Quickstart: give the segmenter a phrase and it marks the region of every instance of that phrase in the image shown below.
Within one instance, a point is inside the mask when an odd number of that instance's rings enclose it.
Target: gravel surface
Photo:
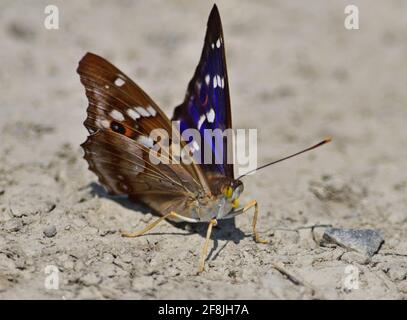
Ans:
[[[79,146],[88,133],[82,124],[86,117],[87,100],[76,70],[78,62],[87,50],[106,57],[145,89],[168,115],[181,102],[200,55],[207,20],[212,4],[205,1],[53,1],[59,8],[60,30],[44,29],[44,9],[48,2],[14,0],[0,2],[0,84],[0,298],[79,299],[89,298],[204,299],[328,299],[407,298],[407,174],[406,165],[407,73],[406,4],[402,1],[352,1],[360,10],[360,30],[346,30],[343,24],[346,1],[218,1],[224,29],[234,124],[235,128],[258,128],[258,164],[267,162],[317,142],[326,136],[333,136],[332,143],[304,156],[282,163],[246,178],[242,204],[256,198],[260,205],[259,234],[270,241],[268,245],[255,244],[251,235],[251,214],[237,217],[235,221],[220,223],[214,230],[205,274],[196,276],[206,225],[179,226],[164,222],[150,235],[135,239],[122,239],[118,230],[138,231],[154,219],[149,209],[120,197],[108,196],[88,169]],[[320,246],[323,235],[328,227],[378,230],[385,241],[376,255],[368,257],[335,245]]]

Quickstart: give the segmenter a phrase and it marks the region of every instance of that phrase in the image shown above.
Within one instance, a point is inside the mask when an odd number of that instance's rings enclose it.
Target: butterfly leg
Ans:
[[[123,232],[121,233],[122,237],[138,237],[144,234],[149,231],[155,227],[161,222],[166,219],[171,217],[178,218],[185,221],[186,220],[185,217],[182,216],[173,211],[161,217],[150,224],[142,230],[138,232],[132,233],[127,233]]]
[[[253,229],[254,241],[259,242],[257,243],[262,243],[264,244],[269,243],[268,240],[259,239],[261,238],[257,232],[256,227],[257,221],[257,217],[259,213],[259,205],[257,204],[257,200],[253,200],[247,204],[243,209],[243,213],[248,210],[254,206],[254,212],[252,225]]]
[[[217,224],[217,220],[215,219],[211,219],[213,220],[210,220],[207,231],[207,233],[201,256],[200,264],[198,273],[202,273],[204,271],[205,259],[206,259],[209,242],[212,231],[213,226],[216,226]]]
[[[258,214],[258,204],[256,200],[252,200],[246,205],[243,208],[239,209],[224,217],[224,219],[228,219],[247,212],[253,207],[255,208],[254,213],[252,224],[253,233],[255,242],[265,244],[267,244],[269,241],[261,239],[256,229]]]
[[[258,213],[258,204],[256,200],[253,200],[243,207],[242,212],[242,213],[246,213],[247,211],[253,207],[255,208],[253,217],[252,226],[254,238],[255,242],[259,243],[266,244],[269,242],[266,240],[261,239],[256,229]]]

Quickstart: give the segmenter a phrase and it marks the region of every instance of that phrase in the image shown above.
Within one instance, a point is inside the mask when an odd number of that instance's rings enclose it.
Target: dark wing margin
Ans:
[[[193,128],[198,129],[201,135],[200,160],[203,170],[208,176],[213,175],[223,175],[233,179],[234,177],[232,160],[228,162],[228,155],[230,160],[233,152],[231,139],[217,136],[213,139],[204,134],[204,129],[219,129],[223,131],[232,127],[231,111],[225,51],[224,38],[220,16],[216,5],[214,5],[209,17],[207,25],[207,29],[200,61],[188,86],[185,98],[182,104],[175,108],[172,120],[180,121],[180,128],[182,133],[185,129]],[[208,164],[204,164],[204,153],[208,147],[212,153],[212,163]],[[222,157],[222,162],[217,164],[213,159]]]

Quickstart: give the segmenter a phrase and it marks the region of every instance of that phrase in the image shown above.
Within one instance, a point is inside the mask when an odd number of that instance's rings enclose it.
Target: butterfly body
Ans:
[[[163,199],[162,195],[138,196],[134,194],[129,195],[133,200],[142,202],[159,214],[164,216],[172,211],[177,212],[183,219],[175,217],[168,217],[175,222],[187,221],[192,223],[201,222],[207,222],[213,219],[221,220],[227,218],[229,214],[233,214],[239,203],[239,197],[243,189],[243,185],[239,180],[231,181],[222,177],[217,177],[218,182],[213,182],[213,185],[218,185],[216,193],[206,193],[202,191],[191,192],[180,195],[170,197],[167,202]],[[161,203],[168,203],[169,205],[164,207]],[[237,186],[236,189],[232,187]]]
[[[227,219],[234,211],[238,207],[240,194],[243,190],[243,184],[239,180],[231,181],[230,182],[222,177],[219,177],[217,182],[213,182],[214,186],[215,185],[219,184],[218,191],[217,195],[206,195],[202,197],[198,196],[196,199],[197,207],[196,213],[199,221],[205,221],[207,222],[213,219],[221,220],[222,219]],[[234,189],[233,186],[237,186]]]

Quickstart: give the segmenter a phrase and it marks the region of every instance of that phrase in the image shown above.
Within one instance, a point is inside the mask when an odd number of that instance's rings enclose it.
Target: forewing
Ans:
[[[89,103],[87,111],[88,116],[84,123],[90,134],[86,142],[82,145],[85,151],[85,158],[89,164],[89,168],[98,176],[100,181],[110,192],[118,194],[128,194],[142,198],[148,194],[166,194],[177,196],[194,192],[202,188],[194,166],[185,166],[181,164],[172,164],[168,153],[163,152],[162,157],[167,156],[168,163],[155,161],[150,152],[151,148],[165,141],[153,141],[150,137],[151,130],[159,128],[165,130],[171,135],[171,126],[169,120],[165,115],[146,93],[118,69],[102,58],[89,52],[82,59],[77,70],[85,87]]]
[[[188,86],[184,102],[174,110],[173,120],[180,121],[181,132],[189,128],[194,128],[199,130],[201,135],[201,156],[200,160],[202,164],[203,169],[208,175],[213,174],[219,174],[224,175],[233,179],[233,164],[227,162],[228,157],[227,153],[232,151],[231,144],[232,141],[218,136],[214,139],[208,139],[204,134],[204,129],[219,129],[223,131],[232,127],[230,104],[229,89],[225,56],[224,40],[221,22],[218,10],[215,4],[210,14],[207,25],[207,29],[203,48],[200,60],[193,77]],[[204,152],[207,147],[212,153],[213,159],[222,157],[222,164],[204,164]]]

